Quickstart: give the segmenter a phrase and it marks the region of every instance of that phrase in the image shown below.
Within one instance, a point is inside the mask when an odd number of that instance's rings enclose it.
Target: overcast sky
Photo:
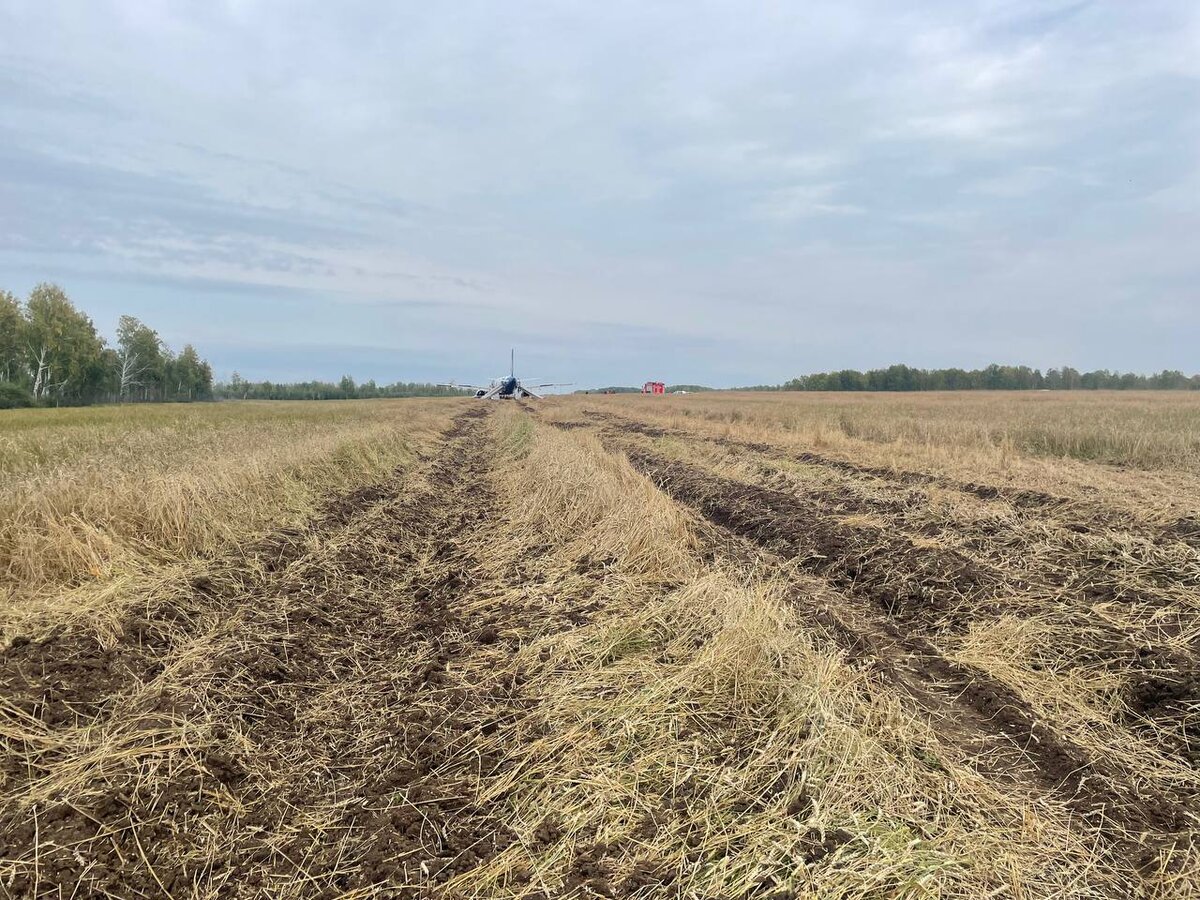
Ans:
[[[1171,367],[1200,371],[1200,6],[1195,0],[860,2],[700,2],[412,3],[312,0],[0,0],[0,286],[23,293],[40,280],[58,281],[110,336],[121,312],[141,316],[175,346],[190,339],[224,377],[236,368],[246,378],[477,379],[499,373],[515,345],[519,371],[591,385],[660,379],[726,385],[779,381],[808,371],[906,362],[924,367],[1002,362],[1143,370]]]

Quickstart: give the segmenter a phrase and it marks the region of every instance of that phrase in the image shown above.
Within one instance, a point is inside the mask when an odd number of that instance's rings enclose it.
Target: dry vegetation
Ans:
[[[191,406],[165,405],[5,412],[0,426],[0,637],[26,632],[33,626],[82,613],[116,622],[128,597],[145,589],[144,580],[249,543],[271,531],[301,525],[314,516],[323,497],[374,482],[412,457],[414,442],[435,432],[448,413],[433,402],[367,402],[354,404],[258,403]]]
[[[439,401],[24,414],[3,432],[7,649],[0,658],[0,890],[13,896],[278,897],[1190,897],[1200,891],[1196,842],[1200,717],[1196,643],[1200,640],[1199,409],[1192,398],[860,397],[564,397],[537,406]]]

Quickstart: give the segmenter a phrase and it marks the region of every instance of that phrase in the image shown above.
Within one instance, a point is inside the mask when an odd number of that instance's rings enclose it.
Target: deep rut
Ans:
[[[935,713],[948,740],[969,750],[990,774],[1001,774],[1018,781],[1032,778],[1038,788],[1059,796],[1136,865],[1142,864],[1145,847],[1136,835],[1151,834],[1153,848],[1190,829],[1193,820],[1186,807],[1164,796],[1144,796],[1040,720],[1029,705],[1006,686],[946,659],[929,641],[904,627],[889,577],[875,570],[871,557],[834,523],[822,519],[789,495],[715,476],[635,448],[627,452],[633,465],[675,499],[696,510],[715,525],[796,563],[801,569],[826,580],[838,590],[853,617],[826,606],[819,617],[853,654],[879,659],[885,669],[924,708]]]
[[[888,608],[889,615],[928,632],[960,632],[981,619],[1010,615],[1024,619],[1032,606],[1051,612],[1056,627],[1073,635],[1062,647],[1048,648],[1054,664],[1102,669],[1124,679],[1122,698],[1127,710],[1119,724],[1158,744],[1164,754],[1189,767],[1200,763],[1200,657],[1195,644],[1181,648],[1178,638],[1195,630],[1194,591],[1200,572],[1194,552],[1178,541],[1148,542],[1119,531],[1106,533],[1104,523],[1048,520],[1059,528],[1047,529],[1046,506],[1017,517],[1033,530],[1015,529],[1000,509],[995,520],[967,522],[933,512],[924,491],[896,486],[913,482],[916,473],[895,473],[769,447],[660,428],[607,415],[593,414],[610,440],[629,444],[631,435],[653,438],[667,435],[690,442],[708,442],[773,458],[802,459],[830,467],[847,477],[827,486],[798,485],[772,470],[750,480],[770,497],[786,497],[781,514],[795,516],[803,510],[840,552],[827,555],[832,570],[849,558],[855,570],[847,574],[860,588],[867,577],[872,596]],[[970,491],[991,500],[1007,497],[994,490]],[[1094,531],[1113,535],[1112,543],[1087,536]],[[869,474],[865,482],[851,476]]]
[[[398,897],[439,896],[441,885],[502,851],[514,836],[473,798],[502,764],[503,727],[525,709],[520,677],[503,672],[529,611],[506,605],[503,590],[478,565],[489,533],[498,525],[489,478],[492,459],[481,406],[459,417],[413,488],[398,490],[351,511],[344,531],[317,552],[290,558],[268,590],[242,601],[235,618],[216,629],[205,651],[174,662],[93,722],[110,742],[132,748],[123,758],[98,760],[93,741],[84,752],[45,759],[35,781],[43,796],[33,807],[12,794],[0,817],[0,882],[16,896],[324,896],[355,890]],[[63,683],[56,703],[70,704],[70,685]]]
[[[930,485],[970,495],[981,500],[1004,502],[1016,508],[1033,512],[1078,510],[1086,513],[1086,521],[1064,521],[1064,527],[1085,532],[1098,526],[1139,534],[1158,544],[1182,543],[1200,550],[1200,517],[1186,516],[1174,522],[1158,525],[1136,521],[1130,516],[1113,509],[1041,491],[965,481],[931,473],[864,465],[807,451],[789,450],[768,444],[661,427],[612,413],[590,410],[583,413],[591,420],[617,429],[650,437],[680,437],[694,441],[702,441],[735,450],[749,451],[771,458],[817,466],[856,476],[865,476],[904,486]]]

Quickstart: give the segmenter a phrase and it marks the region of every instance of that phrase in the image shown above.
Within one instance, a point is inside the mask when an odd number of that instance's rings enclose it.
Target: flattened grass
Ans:
[[[489,547],[492,564],[501,570],[519,563],[533,591],[565,584],[578,566],[605,562],[604,585],[587,599],[594,616],[574,631],[546,633],[523,647],[514,662],[536,704],[520,727],[532,735],[506,764],[507,776],[482,785],[482,802],[499,804],[523,840],[452,885],[468,897],[520,897],[535,889],[553,896],[570,887],[603,895],[737,897],[1113,896],[1131,878],[1071,825],[1062,802],[1003,787],[976,772],[885,684],[845,661],[784,598],[788,580],[705,560],[687,515],[585,431],[559,432],[537,425],[520,464],[525,479],[503,482],[511,517],[510,544]],[[501,443],[530,427],[514,409],[498,416]]]

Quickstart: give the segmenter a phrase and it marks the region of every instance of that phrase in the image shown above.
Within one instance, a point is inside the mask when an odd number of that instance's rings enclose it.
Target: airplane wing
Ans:
[[[484,386],[464,383],[454,382],[453,381],[448,383],[437,383],[436,386],[440,386],[452,388],[479,389],[486,389]]]
[[[540,383],[535,385],[535,387],[544,388],[550,387],[567,386],[573,386],[574,383]]]

